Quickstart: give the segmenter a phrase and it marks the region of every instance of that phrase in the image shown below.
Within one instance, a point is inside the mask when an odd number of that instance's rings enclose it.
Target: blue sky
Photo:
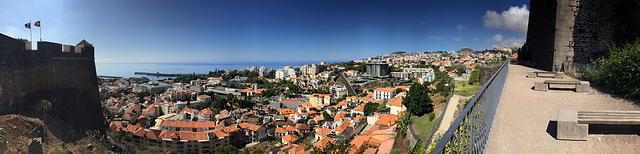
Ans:
[[[112,63],[129,62],[152,63],[161,62],[194,63],[251,61],[272,62],[301,61],[347,61],[391,53],[397,51],[417,52],[457,50],[464,47],[480,50],[496,47],[519,47],[525,42],[529,8],[529,0],[508,0],[462,1],[458,0],[387,1],[273,0],[216,0],[208,1],[120,0],[98,1],[75,0],[62,1],[0,0],[0,33],[14,37],[29,39],[29,30],[23,26],[30,21],[42,20],[42,36],[44,41],[75,45],[84,38],[96,47],[96,63]],[[39,40],[39,28],[33,28],[33,40]]]

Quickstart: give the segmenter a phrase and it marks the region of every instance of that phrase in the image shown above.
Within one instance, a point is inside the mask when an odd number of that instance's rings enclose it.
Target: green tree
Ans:
[[[280,103],[279,105],[282,110],[284,107],[283,103]]]
[[[469,77],[469,84],[475,84],[479,83],[480,77],[480,73],[479,69],[474,69],[471,73]]]
[[[411,86],[410,90],[405,98],[404,97],[403,104],[405,105],[412,115],[421,116],[425,114],[433,111],[433,105],[429,95],[430,91],[427,85],[415,84]]]
[[[324,121],[328,121],[329,122],[333,121],[333,117],[325,111],[321,114],[323,114]]]
[[[379,105],[378,103],[368,102],[367,102],[364,107],[364,111],[363,112],[365,116],[368,116],[375,112],[379,111],[377,110]]]

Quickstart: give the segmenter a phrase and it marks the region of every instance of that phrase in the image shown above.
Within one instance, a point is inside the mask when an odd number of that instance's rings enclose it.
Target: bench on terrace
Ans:
[[[588,124],[601,124],[624,125],[640,125],[640,111],[588,111],[566,110],[560,110],[558,115],[557,128],[557,139],[564,140],[581,140],[586,141],[588,137]]]
[[[538,74],[553,74],[555,79],[563,79],[563,72],[555,72],[539,71],[529,71],[527,75],[527,78],[537,78],[538,76]]]
[[[551,84],[556,84],[571,85],[575,85],[576,87],[576,92],[589,92],[590,90],[590,83],[587,81],[576,81],[556,80],[540,80],[534,82],[534,90],[539,91],[548,91],[550,83]]]

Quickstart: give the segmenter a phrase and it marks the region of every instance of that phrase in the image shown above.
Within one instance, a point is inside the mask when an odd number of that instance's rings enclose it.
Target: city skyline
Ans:
[[[499,0],[487,2],[465,1],[377,1],[355,2],[329,1],[189,1],[185,2],[163,1],[100,1],[96,2],[74,1],[53,2],[47,1],[3,1],[0,10],[0,20],[7,22],[0,23],[0,32],[13,37],[29,39],[29,30],[23,27],[25,23],[41,20],[43,41],[48,41],[74,45],[82,38],[98,47],[96,51],[96,63],[165,63],[249,62],[260,61],[282,62],[287,61],[347,61],[391,53],[397,51],[415,52],[434,51],[449,51],[467,47],[478,50],[496,47],[520,47],[525,40],[530,1],[507,1]],[[33,40],[38,40],[39,27],[32,26]]]

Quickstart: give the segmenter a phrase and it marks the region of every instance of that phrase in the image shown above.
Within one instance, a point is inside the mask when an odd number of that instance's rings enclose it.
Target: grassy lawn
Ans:
[[[469,81],[456,81],[455,86],[455,94],[458,95],[465,96],[469,96],[473,95],[477,92],[483,87],[479,85],[471,85],[467,82]]]
[[[411,119],[413,123],[412,125],[414,132],[420,136],[420,139],[424,139],[428,137],[429,133],[434,125],[435,125],[437,118],[437,117],[432,121],[429,120],[428,114],[426,114],[420,117],[416,116],[415,115],[411,117]],[[436,129],[438,128],[433,128]]]

